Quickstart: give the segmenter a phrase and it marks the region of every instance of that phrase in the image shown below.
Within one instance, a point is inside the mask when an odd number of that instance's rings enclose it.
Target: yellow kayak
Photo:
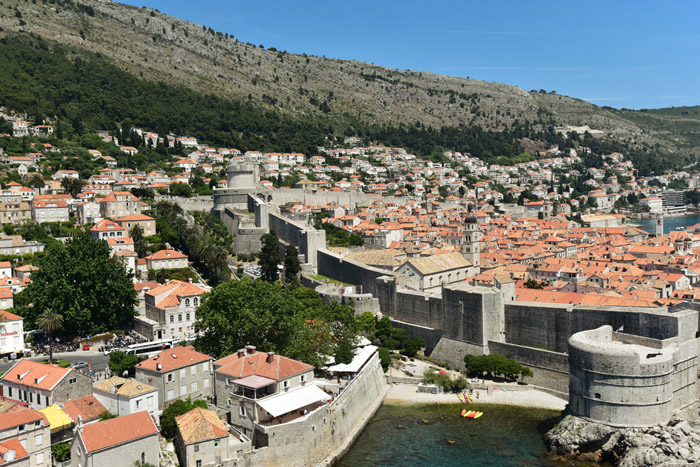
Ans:
[[[474,411],[471,411],[471,410],[467,412],[462,415],[465,418],[470,418],[470,415],[474,414]]]
[[[473,418],[476,419],[482,416],[483,414],[483,412],[477,412],[474,416]]]

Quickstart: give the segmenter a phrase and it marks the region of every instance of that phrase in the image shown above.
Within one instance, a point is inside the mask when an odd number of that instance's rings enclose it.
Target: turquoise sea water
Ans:
[[[461,418],[460,413],[466,406],[462,404],[407,405],[400,404],[384,404],[369,423],[352,448],[336,465],[344,467],[359,466],[516,466],[560,466],[564,464],[547,458],[543,436],[559,419],[560,411],[489,404],[469,404],[469,409],[483,411],[485,415],[475,420]]]
[[[685,228],[700,223],[700,215],[696,214],[665,218],[664,221],[664,234],[677,229],[679,227]],[[639,220],[631,220],[628,222],[632,225],[638,225],[641,229],[651,233],[654,231],[655,220],[651,219],[643,219]]]

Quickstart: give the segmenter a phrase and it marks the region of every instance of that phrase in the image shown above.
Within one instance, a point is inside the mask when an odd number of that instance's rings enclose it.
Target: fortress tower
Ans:
[[[258,187],[258,168],[256,164],[247,162],[241,163],[233,163],[227,167],[227,184],[229,189],[254,189]]]
[[[477,218],[473,215],[468,215],[465,220],[465,229],[463,235],[461,247],[462,255],[472,264],[474,268],[480,268],[480,246],[482,234]]]

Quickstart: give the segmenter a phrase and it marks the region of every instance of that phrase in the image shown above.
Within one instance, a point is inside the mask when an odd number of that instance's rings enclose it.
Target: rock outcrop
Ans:
[[[556,426],[545,435],[545,441],[552,456],[591,462],[610,462],[616,465],[627,467],[656,466],[688,464],[700,462],[700,425],[690,423],[678,417],[674,417],[668,424],[644,428],[615,428],[571,416],[567,416]]]

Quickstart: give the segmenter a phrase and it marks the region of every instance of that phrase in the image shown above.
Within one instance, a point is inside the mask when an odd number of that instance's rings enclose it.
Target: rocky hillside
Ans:
[[[656,132],[651,138],[644,118],[637,118],[636,112],[626,113],[598,107],[581,100],[550,93],[530,92],[508,85],[406,70],[396,70],[361,62],[292,54],[240,42],[232,36],[143,7],[139,8],[103,0],[1,0],[0,5],[0,27],[7,33],[21,31],[104,55],[122,68],[139,77],[184,86],[194,90],[231,98],[248,100],[296,117],[305,115],[326,116],[332,121],[363,122],[433,126],[479,125],[485,129],[501,130],[517,121],[559,125],[586,125],[621,138],[654,143],[659,141],[665,146],[689,145],[683,135]],[[692,128],[700,128],[697,121]]]
[[[532,121],[553,117],[557,124],[587,124],[595,128],[629,134],[639,132],[637,125],[622,117],[580,100],[558,95],[527,91],[507,85],[413,71],[388,69],[366,63],[291,54],[240,42],[233,37],[147,8],[138,8],[113,2],[78,0],[38,0],[34,2],[3,0],[0,5],[0,26],[6,31],[23,31],[106,55],[124,68],[140,76],[185,85],[191,88],[230,97],[248,98],[294,114],[325,113],[344,118],[373,119],[377,121],[414,123],[418,120],[425,125],[479,124],[486,128],[498,129],[518,119]]]

